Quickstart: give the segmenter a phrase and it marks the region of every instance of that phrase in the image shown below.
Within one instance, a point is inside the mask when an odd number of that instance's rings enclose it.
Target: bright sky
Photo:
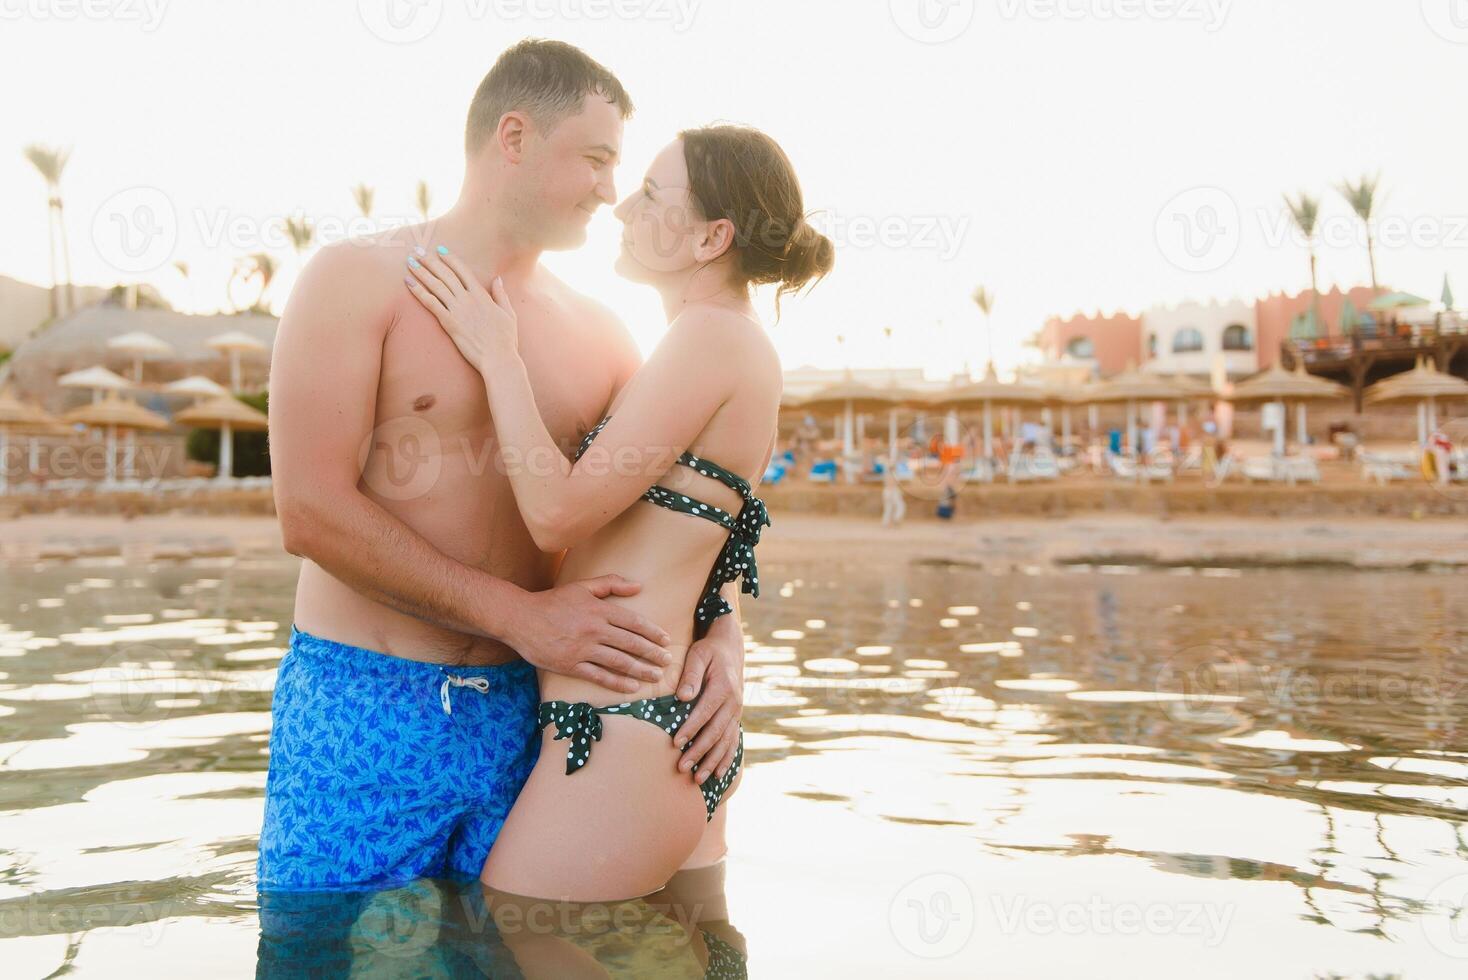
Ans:
[[[806,298],[789,301],[774,334],[786,366],[922,366],[935,378],[986,355],[982,319],[968,297],[980,282],[997,294],[993,344],[1001,371],[1031,357],[1021,344],[1050,315],[1306,288],[1309,264],[1302,243],[1287,234],[1281,192],[1305,189],[1323,196],[1322,287],[1368,281],[1361,233],[1332,185],[1365,172],[1384,172],[1378,261],[1382,282],[1437,299],[1445,271],[1468,299],[1468,138],[1460,112],[1468,63],[1468,4],[1457,0],[811,0],[336,0],[332,2],[170,3],[165,0],[0,0],[0,80],[7,94],[0,132],[0,274],[48,283],[45,188],[19,151],[32,141],[73,147],[62,188],[77,282],[151,281],[182,309],[219,309],[231,263],[265,244],[286,261],[273,295],[277,310],[293,278],[294,260],[272,225],[300,210],[337,238],[357,215],[348,188],[361,181],[376,187],[378,217],[414,220],[413,185],[426,178],[438,209],[453,202],[462,173],[461,135],[468,98],[501,49],[527,35],[575,42],[618,73],[639,107],[627,128],[618,190],[633,189],[648,161],[678,128],[725,119],[760,126],[780,141],[798,167],[810,209],[838,244],[837,271]],[[557,272],[619,311],[648,351],[665,327],[655,295],[612,274],[619,228],[604,208],[584,249],[549,257]],[[193,267],[190,287],[170,267],[179,258]]]

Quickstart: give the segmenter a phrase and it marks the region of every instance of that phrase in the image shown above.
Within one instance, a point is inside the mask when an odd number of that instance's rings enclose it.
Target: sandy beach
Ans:
[[[1349,517],[1151,516],[1142,514],[1092,513],[1060,518],[1002,516],[947,524],[930,518],[906,521],[900,528],[883,528],[874,518],[776,512],[761,542],[760,559],[772,562],[841,561],[863,556],[899,561],[964,564],[998,570],[1034,565],[1075,564],[1198,567],[1315,567],[1349,569],[1468,570],[1468,522],[1451,518]],[[6,522],[0,542],[0,561],[64,560],[109,555],[156,561],[233,556],[281,556],[279,524],[268,516],[221,516],[174,513],[122,519],[114,516],[56,514],[28,515]]]

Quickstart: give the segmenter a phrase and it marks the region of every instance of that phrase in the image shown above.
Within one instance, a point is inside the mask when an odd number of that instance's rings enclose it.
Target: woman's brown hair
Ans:
[[[746,284],[779,284],[775,305],[778,313],[780,297],[821,280],[834,265],[834,243],[806,222],[802,192],[791,162],[779,144],[761,131],[745,126],[717,125],[680,132],[694,203],[705,220],[728,219],[735,227],[734,255],[738,274]]]

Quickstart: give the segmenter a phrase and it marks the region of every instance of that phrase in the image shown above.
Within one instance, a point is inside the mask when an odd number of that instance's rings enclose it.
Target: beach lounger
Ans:
[[[824,483],[835,483],[837,472],[835,460],[820,460],[813,464],[808,475],[809,482]]]
[[[1393,454],[1369,452],[1363,449],[1356,452],[1361,465],[1363,479],[1376,481],[1379,485],[1384,485],[1394,480],[1412,480],[1420,477],[1420,469],[1413,465],[1411,460]]]
[[[1049,450],[1041,448],[1029,453],[1014,455],[1011,459],[1007,474],[1009,483],[1058,479],[1061,474],[1055,456]]]
[[[1321,476],[1316,459],[1312,455],[1301,454],[1286,457],[1281,461],[1285,477],[1288,483],[1293,485],[1299,482],[1311,482],[1317,484],[1321,483]]]
[[[1106,457],[1108,467],[1112,475],[1124,480],[1136,481],[1139,477],[1136,461],[1130,457],[1117,454],[1108,453]]]

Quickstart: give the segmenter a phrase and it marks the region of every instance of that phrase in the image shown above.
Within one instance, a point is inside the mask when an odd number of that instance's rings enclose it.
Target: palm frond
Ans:
[[[1319,216],[1320,201],[1302,190],[1296,197],[1292,199],[1287,193],[1284,198],[1295,224],[1307,238],[1313,239]]]

